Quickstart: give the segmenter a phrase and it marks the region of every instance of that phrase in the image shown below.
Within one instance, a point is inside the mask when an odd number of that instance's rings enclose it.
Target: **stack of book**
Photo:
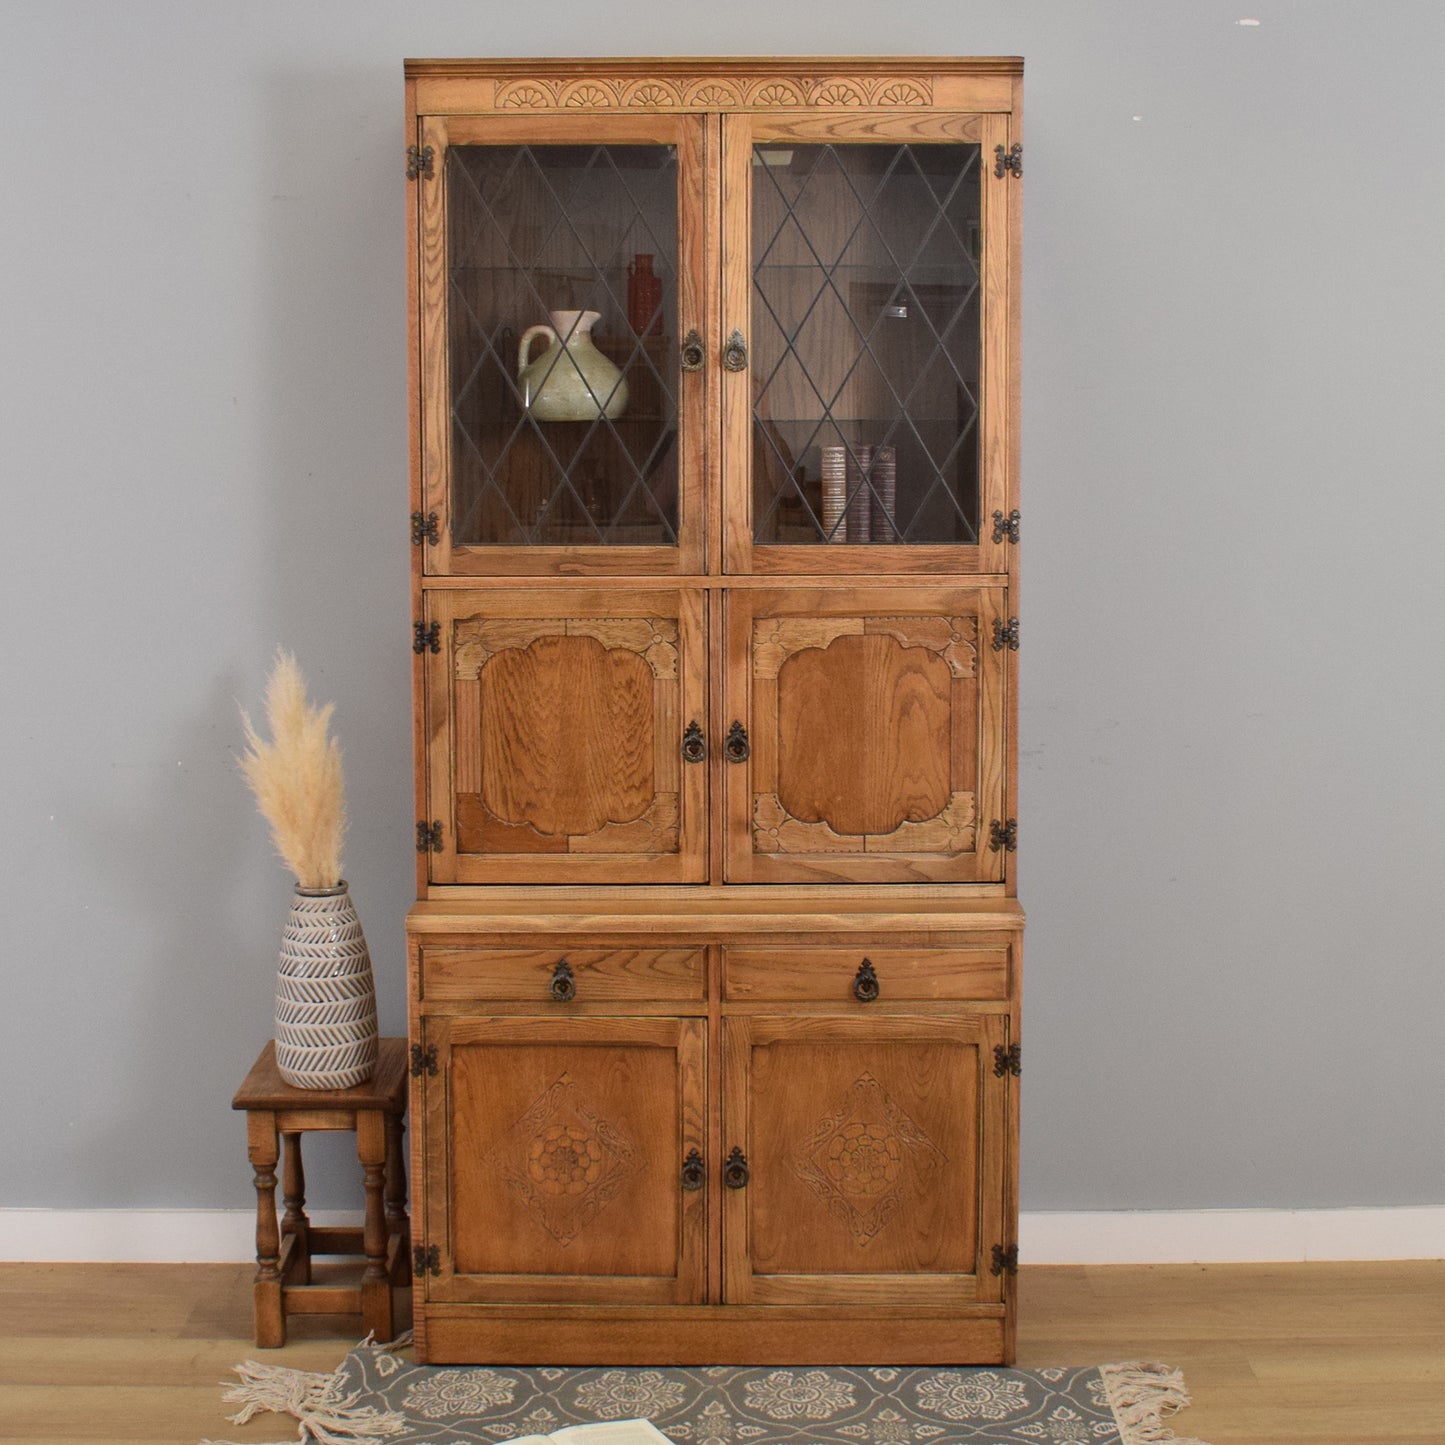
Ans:
[[[826,542],[857,544],[873,542],[898,542],[896,519],[896,448],[858,444],[850,448],[841,444],[821,446],[822,506],[822,526]]]

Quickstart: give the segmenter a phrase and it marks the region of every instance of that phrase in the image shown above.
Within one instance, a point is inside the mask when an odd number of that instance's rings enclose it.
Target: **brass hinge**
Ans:
[[[1020,625],[1018,617],[1010,617],[1006,624],[1000,619],[995,619],[993,625],[993,639],[992,646],[995,651],[1009,650],[1018,651],[1020,646]]]
[[[1006,151],[1003,145],[996,145],[995,150],[996,157],[995,176],[1000,179],[1010,172],[1016,178],[1022,177],[1022,145],[1016,142]]]
[[[433,1044],[425,1047],[419,1044],[412,1044],[410,1048],[410,1072],[412,1077],[419,1077],[424,1073],[431,1077],[438,1073],[437,1058],[437,1046]]]
[[[1014,852],[1017,848],[1018,825],[1016,817],[1005,820],[992,820],[990,831],[990,849],[995,852],[1002,851]]]
[[[414,511],[411,515],[411,536],[412,544],[418,546],[425,542],[435,545],[439,543],[439,521],[436,511],[425,513]]]
[[[413,1274],[419,1278],[426,1274],[437,1276],[440,1272],[440,1253],[438,1244],[427,1246],[417,1245],[413,1247]]]
[[[407,147],[406,177],[411,181],[421,177],[431,178],[434,174],[434,148],[429,145],[419,147],[414,145]]]
[[[1006,1248],[999,1244],[993,1244],[991,1272],[995,1277],[1005,1274],[1016,1275],[1018,1268],[1019,1250],[1016,1244]]]
[[[429,651],[435,654],[440,654],[440,623],[436,621],[428,624],[423,621],[414,621],[413,652],[419,654]]]
[[[1000,510],[993,511],[993,529],[992,540],[994,544],[999,544],[1006,539],[1011,543],[1015,544],[1019,543],[1021,514],[1018,508],[1014,508],[1006,515]]]
[[[418,820],[416,830],[416,849],[418,853],[434,852],[438,853],[443,851],[443,824],[438,820],[429,823],[425,820]]]
[[[1001,1078],[1010,1075],[1017,1077],[1021,1075],[1021,1043],[1014,1043],[1010,1045],[996,1045],[994,1049],[994,1075]]]

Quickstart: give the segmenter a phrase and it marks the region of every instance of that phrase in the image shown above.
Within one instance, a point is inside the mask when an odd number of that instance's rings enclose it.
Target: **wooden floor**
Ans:
[[[1218,1445],[1441,1445],[1445,1440],[1445,1265],[1444,1261],[1426,1263],[1039,1268],[1021,1270],[1021,1366],[1085,1364],[1135,1359],[1161,1360],[1182,1368],[1195,1403],[1173,1422],[1179,1431]],[[194,1445],[205,1436],[254,1442],[295,1438],[295,1423],[269,1415],[238,1427],[225,1421],[218,1388],[233,1363],[250,1356],[250,1266],[0,1265],[0,1440],[52,1445],[62,1441]],[[351,1321],[314,1317],[292,1320],[290,1344],[259,1356],[305,1369],[330,1370],[356,1334]]]

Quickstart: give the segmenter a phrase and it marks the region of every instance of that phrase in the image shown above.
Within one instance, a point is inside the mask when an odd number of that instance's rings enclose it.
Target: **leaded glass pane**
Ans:
[[[453,545],[676,545],[678,524],[677,187],[675,147],[641,144],[582,146],[452,146],[446,154],[451,521]]]
[[[752,166],[754,486],[754,536],[760,544],[854,543],[971,544],[978,542],[981,202],[978,144],[770,144],[755,146]]]

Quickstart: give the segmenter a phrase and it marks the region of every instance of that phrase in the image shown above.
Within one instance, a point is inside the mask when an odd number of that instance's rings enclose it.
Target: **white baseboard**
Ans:
[[[1353,1209],[1064,1212],[1024,1212],[1020,1224],[1020,1260],[1024,1265],[1255,1262],[1445,1258],[1445,1206]],[[251,1210],[84,1210],[0,1209],[0,1259],[40,1262],[242,1262],[254,1259],[255,1215]],[[312,1221],[323,1225],[359,1223],[359,1214],[316,1212]]]
[[[56,1210],[32,1208],[28,1209],[0,1209],[0,1258],[12,1261],[53,1262],[229,1263],[255,1261],[256,1217],[254,1210],[191,1209],[161,1210]],[[313,1223],[322,1226],[360,1224],[360,1213],[316,1211],[309,1214]]]
[[[1426,1259],[1445,1258],[1445,1206],[1328,1209],[1075,1212],[1025,1212],[1020,1219],[1020,1262],[1027,1264],[1123,1264],[1287,1262],[1293,1261]]]

